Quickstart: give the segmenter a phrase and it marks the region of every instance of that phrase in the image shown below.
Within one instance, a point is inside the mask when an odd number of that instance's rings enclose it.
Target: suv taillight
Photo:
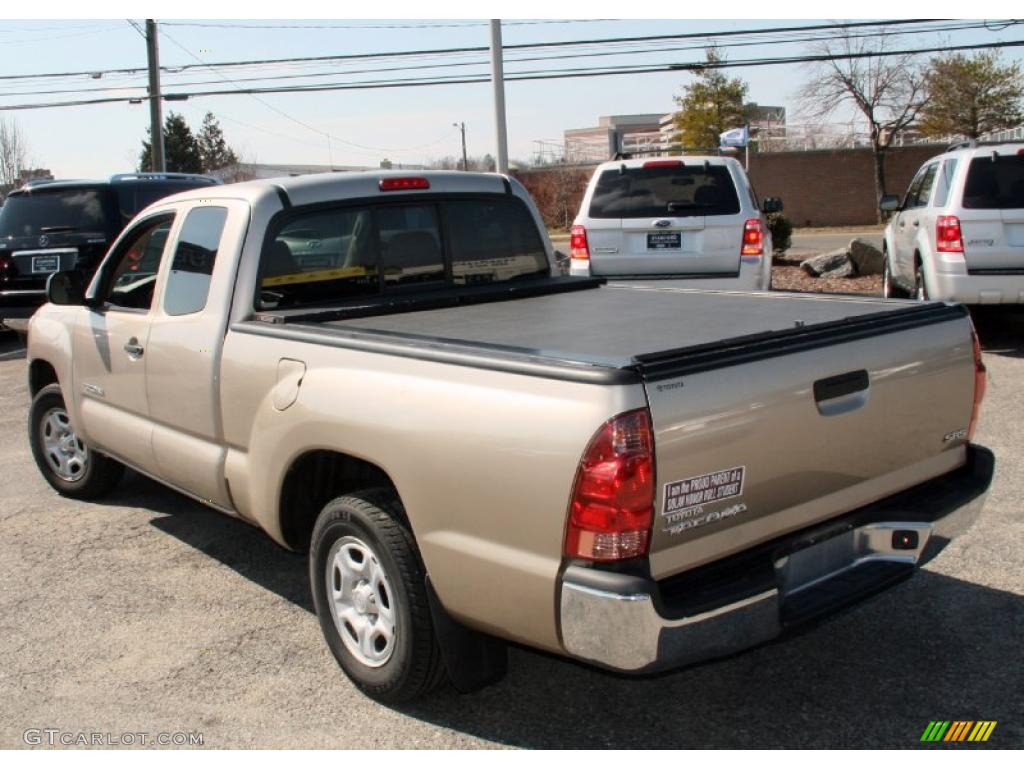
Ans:
[[[580,463],[571,498],[564,551],[566,556],[596,561],[614,561],[643,556],[648,550],[652,522],[655,484],[653,438],[649,412],[645,408],[622,414],[605,423],[590,442]]]
[[[590,256],[587,235],[585,227],[577,224],[572,226],[571,230],[570,249],[570,253],[571,259],[578,260],[589,260]]]
[[[936,220],[936,251],[941,252],[963,253],[964,250],[960,222],[957,216],[939,216]]]
[[[749,219],[745,222],[741,252],[741,256],[763,256],[763,231],[760,219]]]
[[[967,437],[968,441],[973,440],[982,403],[986,391],[987,381],[987,370],[984,364],[979,338],[972,322],[971,331],[975,372],[973,406]]]

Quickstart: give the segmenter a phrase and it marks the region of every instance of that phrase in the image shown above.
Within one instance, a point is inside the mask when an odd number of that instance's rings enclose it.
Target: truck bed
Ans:
[[[262,313],[260,323],[244,323],[235,330],[291,336],[304,340],[488,367],[514,368],[526,373],[618,383],[638,376],[654,380],[882,334],[963,317],[963,309],[939,304],[894,303],[877,298],[694,290],[649,283],[590,283],[567,291],[564,279],[549,280],[552,290],[533,287],[522,299],[510,294],[495,300],[416,309],[416,301],[376,309],[364,306],[292,313],[287,311]]]

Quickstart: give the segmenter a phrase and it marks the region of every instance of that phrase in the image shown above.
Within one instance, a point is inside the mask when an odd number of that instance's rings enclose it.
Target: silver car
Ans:
[[[885,230],[883,247],[885,252],[884,290],[887,297],[915,296],[920,299],[943,299],[969,304],[1024,304],[1024,143],[985,145],[971,143],[957,147],[926,162],[915,176],[902,201],[894,195],[885,195],[880,202],[881,210],[895,213]]]
[[[588,186],[572,228],[570,274],[628,278],[670,278],[700,288],[767,290],[770,286],[772,242],[765,214],[782,209],[778,198],[767,198],[761,206],[741,165],[735,159],[719,156],[685,156],[609,161],[598,166]]]

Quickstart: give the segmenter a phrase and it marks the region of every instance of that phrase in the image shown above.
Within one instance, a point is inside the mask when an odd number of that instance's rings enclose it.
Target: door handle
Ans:
[[[144,348],[138,343],[138,339],[136,337],[132,337],[124,344],[123,349],[131,359],[135,360],[141,357],[144,352]]]
[[[915,220],[912,222],[914,227],[918,227],[919,225],[919,220]]]

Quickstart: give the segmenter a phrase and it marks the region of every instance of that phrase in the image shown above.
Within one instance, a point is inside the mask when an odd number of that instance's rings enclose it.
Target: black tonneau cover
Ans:
[[[691,290],[650,283],[614,283],[585,289],[515,299],[339,319],[299,315],[277,325],[271,312],[259,322],[236,324],[234,330],[443,361],[516,370],[529,374],[614,383],[625,381],[624,373],[655,380],[808,349],[963,317],[963,307],[941,304],[894,303],[866,297]],[[519,361],[514,368],[498,362],[502,360]],[[595,377],[596,369],[617,375]]]

